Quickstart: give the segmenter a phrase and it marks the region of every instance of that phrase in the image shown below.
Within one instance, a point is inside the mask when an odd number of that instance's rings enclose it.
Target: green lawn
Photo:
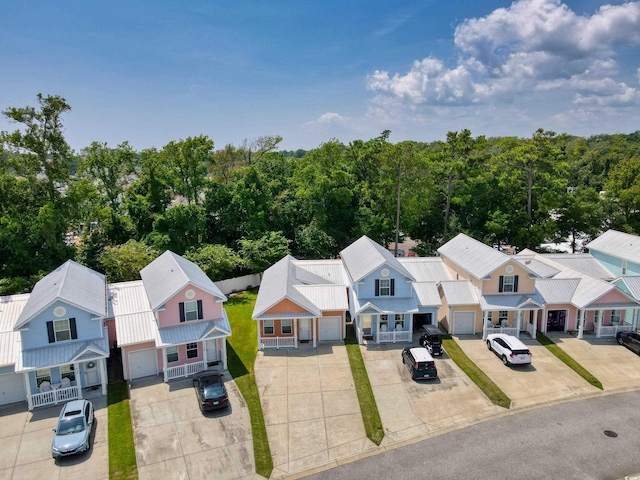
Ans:
[[[602,391],[603,387],[600,381],[577,362],[548,337],[540,332],[537,332],[537,341],[543,345],[552,353],[564,363],[572,369],[589,383]]]
[[[510,408],[511,400],[476,364],[472,362],[462,350],[456,341],[449,335],[443,335],[443,345],[447,354],[466,374],[485,394],[494,404],[506,408]]]
[[[255,380],[254,369],[254,364],[258,349],[257,342],[257,326],[255,321],[251,318],[257,294],[253,291],[232,295],[225,304],[232,330],[232,336],[227,338],[228,364],[228,369],[243,396],[249,410],[251,421],[256,472],[264,477],[269,478],[273,469],[273,465],[259,394]]]
[[[375,399],[365,366],[357,339],[347,337],[345,341],[348,356],[355,385],[361,413],[367,437],[377,445],[379,446],[384,437],[384,431]]]
[[[117,383],[109,384],[107,397],[108,407],[108,439],[109,461],[109,478],[113,480],[133,480],[138,478],[135,450],[129,403],[128,386],[127,382],[121,381]],[[90,472],[85,472],[86,476],[91,477]]]

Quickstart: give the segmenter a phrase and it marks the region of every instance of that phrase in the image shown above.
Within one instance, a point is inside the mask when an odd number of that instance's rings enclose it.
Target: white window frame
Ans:
[[[389,331],[389,324],[388,317],[390,317],[386,314],[381,314],[380,317],[380,331],[384,331],[382,329],[382,325],[386,325],[387,326],[386,331]]]
[[[514,293],[515,285],[515,275],[504,275],[503,278],[503,287],[502,292],[505,293]],[[509,279],[510,281],[507,280]]]
[[[292,320],[290,319],[281,319],[281,334],[291,334],[292,332]]]
[[[179,361],[179,353],[178,346],[171,346],[166,348],[166,353],[167,363],[175,363]],[[175,356],[175,360],[171,360],[171,357],[172,359],[174,354]]]
[[[57,320],[53,320],[53,330],[56,344],[58,342],[71,340],[71,328],[69,319],[59,319]],[[68,338],[63,338],[66,336]]]
[[[198,306],[197,301],[184,301],[184,311],[185,321],[189,321],[198,320]]]
[[[379,282],[379,296],[391,296],[391,279],[380,279]]]
[[[507,311],[499,311],[498,314],[498,325],[501,326],[505,321],[508,325],[509,317],[509,312]]]
[[[493,313],[493,311],[488,311],[487,314],[487,325],[492,325]]]
[[[66,365],[62,365],[60,368],[60,372],[61,378],[69,378],[70,381],[75,381],[75,374],[74,365],[72,364],[68,364]]]
[[[272,320],[263,320],[263,335],[273,335],[274,333],[274,320],[270,319]],[[270,329],[270,331],[266,330]]]
[[[394,330],[398,331],[397,329],[397,325],[400,323],[402,326],[402,330],[404,330],[405,326],[404,315],[402,314],[395,314],[394,319]]]
[[[615,309],[611,309],[611,324],[614,325],[620,325],[621,321],[622,314],[622,310]]]
[[[603,313],[605,313],[601,310],[595,310],[594,313],[594,325],[601,325],[603,317]]]
[[[36,385],[39,388],[42,382],[47,381],[51,384],[51,372],[49,368],[44,368],[46,369],[38,369],[35,371]]]
[[[187,359],[197,358],[199,354],[198,348],[198,344],[197,342],[193,342],[191,343],[187,343],[186,346],[186,351]],[[195,354],[194,356],[194,352],[195,350]]]

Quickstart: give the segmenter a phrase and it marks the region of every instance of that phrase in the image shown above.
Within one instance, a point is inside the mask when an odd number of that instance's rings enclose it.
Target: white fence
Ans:
[[[36,407],[58,404],[59,403],[80,398],[79,388],[76,386],[72,386],[67,388],[60,388],[45,392],[33,394],[28,397],[28,409],[31,410]]]
[[[284,348],[297,348],[297,337],[293,336],[294,337],[264,337],[259,339],[259,344],[261,349],[270,348],[277,348],[275,349]]]
[[[377,343],[386,343],[390,342],[394,343],[399,342],[408,342],[412,341],[412,333],[408,331],[393,331],[389,332],[378,332],[377,339]]]
[[[625,324],[623,325],[610,325],[604,326],[600,325],[596,325],[596,338],[605,337],[615,337],[619,331],[632,331],[634,330],[632,326],[633,325]]]
[[[256,287],[260,286],[261,278],[259,274],[252,274],[248,275],[214,282],[222,292],[226,295],[234,292],[246,290],[249,287]]]
[[[203,361],[191,363],[170,367],[165,370],[164,377],[165,381],[167,381],[176,378],[187,377],[205,370],[205,365]]]

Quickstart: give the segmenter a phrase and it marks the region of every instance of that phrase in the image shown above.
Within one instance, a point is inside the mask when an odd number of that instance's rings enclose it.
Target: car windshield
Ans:
[[[430,336],[429,338],[428,336],[428,341],[433,344],[441,344],[442,342],[441,337],[439,336]]]
[[[58,427],[56,431],[57,435],[66,435],[81,432],[84,428],[84,417],[80,416],[79,417],[67,418],[63,419],[59,422]]]

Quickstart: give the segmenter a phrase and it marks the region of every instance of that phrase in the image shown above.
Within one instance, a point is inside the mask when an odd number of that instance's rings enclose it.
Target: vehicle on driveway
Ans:
[[[426,348],[422,347],[405,347],[402,351],[402,360],[414,380],[423,379],[432,379],[437,378],[437,370],[434,359]]]
[[[224,385],[221,374],[217,373],[207,373],[198,376],[193,379],[193,384],[199,404],[200,410],[203,412],[226,408],[229,404],[227,391]]]
[[[489,334],[486,341],[488,349],[494,352],[497,356],[501,358],[504,365],[509,366],[517,364],[530,364],[532,355],[527,346],[521,341],[517,337],[505,334],[498,333],[494,334]]]
[[[52,456],[55,460],[60,457],[84,452],[90,450],[90,441],[91,433],[94,422],[94,410],[93,405],[89,400],[82,399],[68,402],[63,407],[59,415],[57,427],[53,429],[55,433],[52,445]]]
[[[618,332],[616,337],[618,344],[623,345],[638,354],[640,354],[640,333],[634,332]]]
[[[419,340],[420,345],[426,348],[432,356],[441,356],[444,352],[442,346],[442,334],[439,328],[435,325],[424,325],[421,330],[421,336]]]

